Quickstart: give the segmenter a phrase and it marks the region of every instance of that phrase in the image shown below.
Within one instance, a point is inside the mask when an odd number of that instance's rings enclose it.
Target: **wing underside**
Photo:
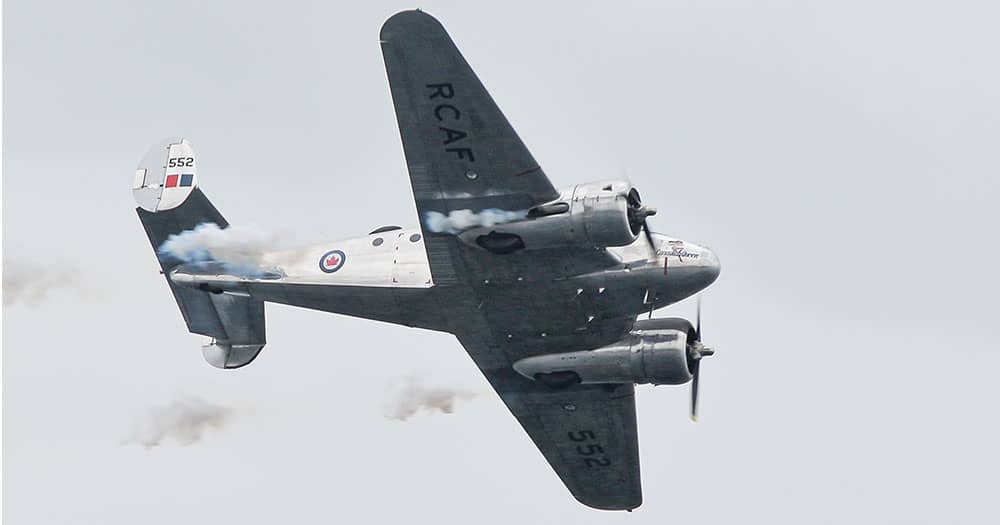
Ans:
[[[520,376],[508,366],[491,367],[480,366],[485,376],[574,497],[583,504],[603,510],[632,510],[642,503],[638,450],[636,417],[633,385],[579,385],[562,389],[553,389]],[[485,365],[496,359],[500,350],[476,337],[463,337],[459,338],[474,360]]]
[[[575,498],[586,505],[603,510],[632,510],[642,503],[636,418],[633,385],[576,385],[558,390],[525,378],[512,369],[513,362],[526,356],[594,346],[593,339],[526,339],[508,336],[504,328],[509,326],[488,306],[477,305],[475,297],[456,293],[445,299],[463,314],[450,318],[448,330],[456,335],[478,367]],[[635,319],[622,318],[608,325],[608,337]]]
[[[386,69],[411,182],[430,261],[434,282],[438,284],[459,283],[468,271],[456,256],[462,248],[452,233],[439,226],[455,212],[462,214],[464,219],[472,220],[485,211],[492,217],[523,213],[533,206],[558,198],[558,193],[439,22],[421,11],[405,11],[392,16],[382,27],[380,37]]]
[[[518,375],[511,367],[517,359],[546,352],[593,348],[617,340],[631,326],[635,316],[608,310],[615,298],[604,295],[588,296],[569,284],[555,285],[562,277],[596,271],[619,263],[605,251],[589,249],[532,250],[499,255],[466,245],[457,238],[455,220],[467,225],[483,219],[503,221],[505,217],[523,217],[531,207],[557,199],[559,195],[439,22],[421,11],[405,11],[392,16],[382,27],[380,38],[390,87],[435,288],[454,314],[446,319],[447,330],[457,335],[475,362],[573,495],[587,506],[614,511],[639,507],[641,495],[633,386],[577,386],[556,390]]]

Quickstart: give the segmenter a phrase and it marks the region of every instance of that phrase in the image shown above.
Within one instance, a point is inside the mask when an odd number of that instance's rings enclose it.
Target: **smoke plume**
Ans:
[[[527,210],[512,211],[490,208],[477,213],[467,209],[450,211],[447,215],[434,211],[426,212],[425,217],[425,225],[431,232],[455,234],[474,227],[487,227],[523,219],[527,216]]]
[[[467,400],[477,397],[476,393],[457,389],[442,387],[430,387],[423,385],[419,379],[411,376],[407,376],[400,379],[390,387],[384,408],[385,418],[400,421],[404,421],[421,411],[432,413],[437,411],[448,414],[452,414],[457,400]]]
[[[168,441],[172,441],[181,446],[188,446],[200,442],[208,429],[222,429],[232,418],[232,409],[216,405],[197,398],[188,398],[175,401],[165,406],[153,407],[145,418],[134,426],[132,434],[124,443],[135,444],[148,448],[156,447]]]
[[[2,284],[3,290],[3,306],[10,306],[23,303],[29,306],[36,306],[46,301],[50,292],[75,287],[77,283],[75,279],[79,272],[72,267],[4,260]]]
[[[161,258],[169,258],[186,263],[213,261],[224,263],[232,267],[235,273],[254,273],[262,270],[265,254],[269,251],[275,249],[278,242],[278,236],[247,227],[231,226],[224,229],[213,223],[203,223],[190,230],[172,235],[159,247],[158,253]]]

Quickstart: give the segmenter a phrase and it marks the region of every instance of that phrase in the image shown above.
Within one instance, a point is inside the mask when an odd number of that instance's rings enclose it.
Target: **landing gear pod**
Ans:
[[[197,186],[195,157],[192,146],[186,139],[171,138],[155,146],[145,155],[137,168],[133,185],[133,195],[138,205],[143,209],[150,212],[156,212],[175,208],[185,201]]]

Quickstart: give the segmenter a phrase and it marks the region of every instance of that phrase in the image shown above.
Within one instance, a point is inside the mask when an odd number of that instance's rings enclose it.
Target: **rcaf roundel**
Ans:
[[[344,265],[346,258],[346,256],[342,250],[331,250],[323,255],[320,259],[319,264],[319,268],[326,273],[333,273],[339,270]]]

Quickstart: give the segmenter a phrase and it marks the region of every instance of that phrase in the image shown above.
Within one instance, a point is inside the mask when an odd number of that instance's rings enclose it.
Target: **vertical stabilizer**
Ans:
[[[170,271],[184,262],[160,253],[162,245],[172,236],[195,229],[199,225],[211,223],[225,230],[229,224],[197,186],[196,173],[196,159],[191,145],[186,139],[169,139],[152,148],[143,158],[136,172],[133,184],[133,194],[139,206],[136,210],[162,270],[190,332],[212,337],[213,341],[203,347],[204,358],[212,365],[221,368],[239,368],[254,360],[266,342],[263,302],[253,298],[178,286],[170,280]]]

